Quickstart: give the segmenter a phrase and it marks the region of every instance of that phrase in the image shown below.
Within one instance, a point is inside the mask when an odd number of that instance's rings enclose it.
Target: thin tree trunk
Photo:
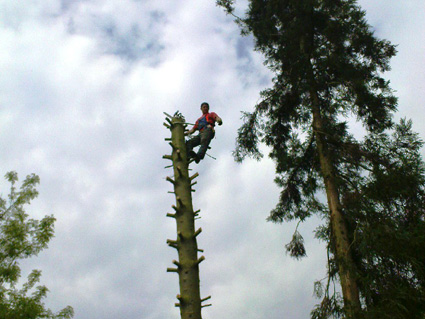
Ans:
[[[201,302],[210,298],[201,299],[200,294],[199,263],[205,259],[203,255],[198,259],[198,250],[196,238],[202,229],[195,230],[195,217],[199,212],[193,212],[192,198],[191,194],[193,185],[192,180],[197,177],[197,173],[189,177],[187,156],[184,135],[184,118],[175,116],[167,119],[168,123],[164,123],[171,131],[172,135],[170,144],[173,150],[171,155],[165,155],[164,158],[172,160],[174,173],[174,179],[167,176],[167,180],[173,184],[176,201],[176,205],[172,207],[176,213],[166,215],[169,217],[175,218],[177,226],[177,240],[167,240],[167,244],[171,247],[177,249],[179,260],[172,261],[176,268],[167,268],[168,272],[178,272],[179,278],[180,294],[177,295],[179,302],[174,305],[180,308],[181,319],[201,319]]]
[[[345,310],[347,318],[354,319],[360,312],[361,308],[359,296],[359,291],[356,279],[356,267],[350,251],[350,244],[346,220],[341,207],[333,160],[329,152],[325,138],[322,117],[320,111],[320,102],[313,82],[311,93],[313,117],[313,129],[316,139],[322,174],[324,181],[330,213],[330,221],[332,241],[335,245],[334,250],[340,279],[342,288]]]

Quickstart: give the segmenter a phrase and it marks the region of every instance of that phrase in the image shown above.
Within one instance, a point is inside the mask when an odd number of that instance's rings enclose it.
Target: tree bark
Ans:
[[[330,222],[332,242],[334,243],[334,252],[336,259],[343,295],[345,312],[347,317],[351,319],[358,318],[361,308],[359,293],[356,277],[356,266],[353,260],[350,250],[350,242],[348,236],[348,230],[345,217],[341,207],[336,179],[336,175],[332,157],[329,151],[324,134],[323,120],[320,110],[320,101],[313,81],[312,88],[310,92],[312,104],[313,122],[312,126],[315,135],[322,174],[324,181],[330,215]]]
[[[168,123],[164,123],[171,131],[172,135],[170,144],[173,150],[171,156],[167,155],[163,157],[173,161],[174,179],[169,177],[166,179],[173,184],[176,200],[176,204],[173,208],[175,213],[166,215],[169,217],[175,218],[177,226],[177,240],[167,240],[167,244],[171,247],[177,249],[179,260],[172,261],[176,268],[167,268],[168,272],[178,272],[179,278],[180,294],[177,295],[179,302],[174,305],[180,308],[181,319],[201,319],[201,305],[199,271],[199,264],[206,258],[204,256],[198,257],[198,250],[196,237],[202,231],[200,228],[195,232],[195,217],[198,213],[193,211],[192,198],[192,180],[199,174],[195,173],[192,177],[189,176],[188,165],[184,135],[184,118],[173,116],[171,120],[167,119]]]

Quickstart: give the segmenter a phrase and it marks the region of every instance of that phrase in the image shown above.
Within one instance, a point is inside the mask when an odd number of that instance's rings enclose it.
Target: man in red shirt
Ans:
[[[214,126],[216,122],[220,125],[223,123],[221,118],[217,114],[213,112],[209,113],[209,104],[204,101],[201,105],[202,116],[198,119],[192,129],[185,132],[185,135],[189,135],[193,134],[197,130],[199,130],[199,134],[189,139],[186,143],[188,159],[194,158],[196,163],[203,159],[210,143],[215,134]],[[198,153],[194,153],[193,148],[200,145]]]

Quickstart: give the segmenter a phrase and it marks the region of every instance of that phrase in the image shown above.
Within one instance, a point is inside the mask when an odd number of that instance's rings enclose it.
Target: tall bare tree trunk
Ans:
[[[171,247],[177,249],[179,260],[173,260],[173,264],[177,267],[167,269],[168,272],[178,272],[179,278],[180,294],[177,295],[179,302],[174,305],[180,308],[181,319],[201,319],[201,308],[209,305],[201,306],[202,302],[209,299],[210,297],[201,299],[200,294],[199,265],[205,258],[204,256],[198,257],[198,251],[203,251],[198,249],[196,238],[201,232],[201,228],[195,231],[195,218],[200,211],[194,212],[192,202],[192,186],[197,183],[192,183],[193,179],[197,177],[197,173],[189,177],[188,163],[184,135],[184,117],[176,113],[174,117],[167,115],[165,126],[170,129],[172,135],[170,141],[172,148],[172,155],[166,155],[163,157],[172,161],[172,165],[174,172],[174,178],[167,177],[167,180],[173,184],[176,201],[176,205],[172,206],[175,212],[166,215],[175,219],[177,226],[177,240],[172,240],[168,239],[167,244]]]
[[[328,149],[324,134],[323,122],[320,110],[320,102],[316,91],[312,88],[311,93],[313,116],[313,128],[316,139],[322,174],[324,181],[330,213],[331,234],[335,249],[334,253],[336,258],[343,295],[345,311],[347,318],[354,319],[360,313],[361,307],[359,295],[359,291],[356,279],[356,266],[353,260],[350,250],[350,244],[346,220],[342,210],[336,180],[336,176],[332,157]],[[313,83],[313,88],[316,87]]]
[[[348,319],[356,319],[356,314],[360,313],[361,307],[359,295],[359,291],[356,279],[356,268],[350,250],[350,242],[348,236],[347,224],[341,206],[338,188],[336,182],[336,177],[333,159],[329,151],[324,134],[324,127],[321,112],[320,101],[317,89],[318,86],[315,79],[313,68],[311,61],[314,36],[314,31],[312,23],[313,11],[313,4],[305,0],[304,5],[309,8],[308,15],[305,26],[305,35],[300,37],[300,51],[303,52],[306,65],[309,65],[306,76],[307,81],[310,88],[310,94],[312,109],[313,121],[312,125],[315,136],[321,168],[321,170],[324,181],[328,205],[330,212],[330,221],[332,242],[336,245],[334,253],[336,258],[343,295],[345,312]]]

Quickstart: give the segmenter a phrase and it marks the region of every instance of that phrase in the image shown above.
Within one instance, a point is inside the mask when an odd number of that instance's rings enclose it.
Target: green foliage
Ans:
[[[272,87],[261,92],[262,99],[251,113],[243,113],[244,123],[238,132],[235,159],[240,162],[248,156],[260,159],[259,143],[263,143],[271,148],[270,156],[276,163],[276,182],[282,189],[279,200],[268,220],[275,222],[298,220],[303,221],[315,214],[323,218],[324,224],[318,227],[315,236],[327,243],[329,256],[326,292],[321,294],[322,301],[312,312],[312,318],[340,318],[343,314],[342,300],[335,293],[329,294],[330,283],[337,281],[341,264],[345,262],[335,256],[335,244],[330,225],[330,212],[323,194],[326,189],[324,181],[329,177],[321,165],[324,156],[331,165],[341,211],[347,224],[350,249],[354,262],[354,271],[359,290],[364,318],[423,318],[425,313],[424,258],[425,240],[425,182],[424,165],[419,151],[423,143],[413,131],[411,122],[403,119],[398,125],[393,122],[392,115],[397,105],[397,100],[382,73],[390,69],[389,60],[396,52],[395,47],[386,40],[377,39],[365,19],[365,14],[354,0],[250,0],[246,16],[236,22],[243,25],[242,34],[251,33],[255,39],[255,49],[265,55],[265,63],[275,74]],[[305,254],[301,235],[297,234],[285,248],[296,258]],[[361,122],[365,129],[365,137],[357,140],[349,131],[349,122],[355,120]],[[234,1],[221,0],[217,2],[229,13],[233,12]],[[325,146],[327,152],[319,154],[319,139]],[[319,117],[322,125],[319,131],[312,120]]]
[[[306,256],[306,250],[304,246],[304,239],[300,233],[298,231],[298,227],[300,223],[301,222],[298,222],[297,226],[290,242],[286,245],[285,246],[287,253],[289,253],[291,257],[293,257],[297,259],[300,259]]]
[[[294,232],[291,242],[284,246],[289,254],[293,257],[299,259],[306,256],[306,251],[304,245],[304,240],[301,234],[297,231]]]
[[[226,11],[228,14],[232,14],[234,12],[234,8],[233,7],[234,1],[232,0],[217,0],[216,2],[218,6],[222,6]]]
[[[40,279],[41,272],[34,269],[28,277],[28,281],[22,285],[21,289],[17,288],[21,272],[19,265],[20,260],[36,255],[47,246],[54,233],[54,225],[55,217],[47,216],[40,220],[30,219],[25,210],[25,205],[29,205],[38,195],[36,187],[39,182],[39,177],[34,174],[27,176],[19,188],[17,187],[18,177],[17,172],[10,172],[5,175],[7,181],[11,184],[10,193],[6,199],[0,197],[0,319],[37,319],[41,318],[58,319],[73,318],[73,310],[70,306],[55,314],[45,307],[42,300],[47,296],[48,289],[43,286],[36,286]]]
[[[311,312],[311,319],[322,319],[331,318],[335,319],[344,318],[343,306],[343,302],[342,297],[339,293],[335,292],[331,295],[329,295],[329,287],[330,281],[327,282],[327,286],[325,288],[320,280],[314,283],[314,293],[318,299],[322,299],[322,302],[314,308]]]
[[[364,146],[365,155],[373,154],[368,161],[363,161],[362,176],[358,176],[354,185],[344,187],[345,195],[344,207],[353,229],[353,249],[359,271],[359,284],[367,311],[365,318],[422,318],[425,311],[424,293],[425,271],[425,211],[424,207],[425,195],[425,167],[419,152],[423,143],[416,134],[411,131],[412,121],[402,120],[394,129],[392,134],[372,134],[365,139]]]

